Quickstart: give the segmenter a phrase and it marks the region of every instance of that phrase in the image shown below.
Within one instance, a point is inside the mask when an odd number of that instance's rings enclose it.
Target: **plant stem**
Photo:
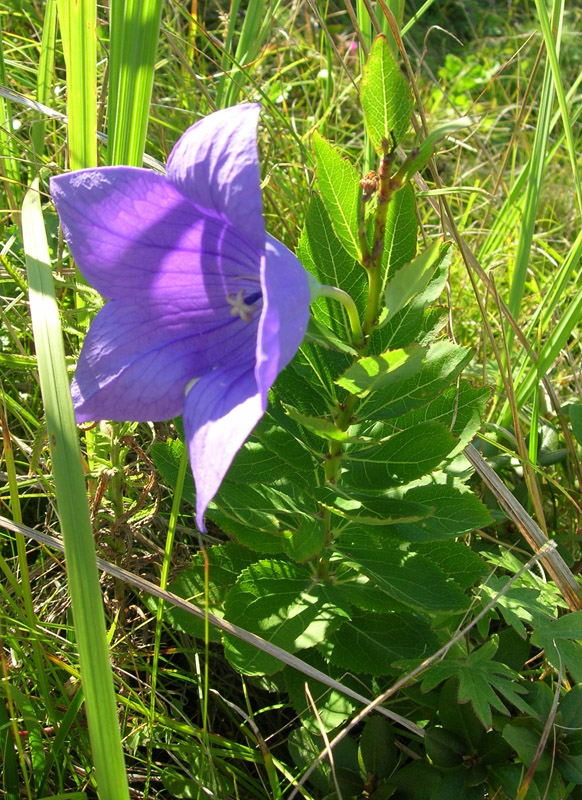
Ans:
[[[318,295],[330,298],[336,300],[342,304],[346,310],[348,317],[352,334],[352,342],[356,348],[361,348],[364,343],[364,336],[357,308],[351,296],[346,292],[334,286],[322,285],[318,289]]]

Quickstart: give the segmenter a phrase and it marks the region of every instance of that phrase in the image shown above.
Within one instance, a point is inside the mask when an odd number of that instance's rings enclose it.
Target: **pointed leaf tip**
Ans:
[[[374,42],[367,62],[364,68],[361,89],[361,99],[367,131],[376,150],[380,151],[384,137],[390,141],[392,133],[399,144],[408,129],[413,105],[411,90],[397,63],[385,36],[378,36]]]

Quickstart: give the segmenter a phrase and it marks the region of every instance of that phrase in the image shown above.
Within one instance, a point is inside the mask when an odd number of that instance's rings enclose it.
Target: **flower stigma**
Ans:
[[[245,290],[241,289],[236,293],[229,293],[226,297],[228,303],[232,306],[231,311],[232,316],[239,316],[244,322],[251,322],[253,319],[253,312],[257,310],[257,305],[255,301],[259,300],[262,296],[261,292],[256,292],[245,299]]]

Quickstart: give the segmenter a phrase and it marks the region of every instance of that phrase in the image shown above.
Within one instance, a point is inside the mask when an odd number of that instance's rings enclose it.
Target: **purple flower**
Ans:
[[[82,274],[108,301],[96,316],[86,337],[71,388],[77,422],[105,419],[123,421],[158,421],[182,415],[197,492],[196,524],[204,531],[203,517],[236,453],[266,409],[269,388],[300,346],[309,317],[309,290],[306,272],[290,250],[265,232],[256,141],[259,104],[245,104],[219,111],[197,122],[180,138],[169,157],[166,176],[145,169],[122,167],[87,169],[51,179],[51,191],[70,250]]]

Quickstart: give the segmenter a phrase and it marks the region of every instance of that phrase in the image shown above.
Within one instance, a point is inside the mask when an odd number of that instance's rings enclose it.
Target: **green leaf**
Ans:
[[[313,146],[317,170],[316,174],[318,187],[321,193],[324,205],[330,218],[337,237],[348,254],[356,261],[360,261],[360,248],[358,236],[358,228],[360,197],[359,174],[347,159],[343,158],[337,150],[315,131],[313,138]]]
[[[463,757],[470,754],[468,751],[468,747],[464,740],[455,733],[442,727],[434,726],[426,729],[426,734],[424,742],[427,755],[432,763],[441,767],[454,767],[463,763]]]
[[[450,133],[469,127],[477,121],[467,116],[464,116],[457,119],[446,122],[433,129],[429,135],[421,142],[417,149],[417,155],[410,161],[405,177],[410,178],[416,172],[422,170],[433,154],[436,144]]]
[[[438,713],[439,721],[446,729],[454,732],[466,742],[470,752],[479,753],[485,734],[484,728],[474,712],[470,703],[460,703],[458,695],[459,681],[455,678],[450,678],[444,685],[440,691],[438,702]],[[423,681],[422,690],[427,691]],[[426,677],[431,677],[429,672]]]
[[[292,731],[288,738],[287,745],[291,756],[295,765],[304,771],[316,760],[320,753],[322,741],[320,737],[315,738],[309,731],[302,727],[299,727]],[[319,763],[311,773],[309,777],[309,782],[322,793],[330,791],[329,765],[324,761]]]
[[[346,451],[345,462],[349,471],[342,477],[349,485],[376,488],[384,488],[413,481],[431,472],[442,462],[455,446],[456,440],[445,426],[437,422],[427,422],[418,425],[414,428],[396,433],[376,446],[362,448],[351,445]]]
[[[317,734],[321,731],[321,724],[326,731],[333,730],[350,718],[359,706],[357,702],[348,697],[343,693],[330,688],[299,671],[288,666],[284,670],[285,682],[290,701],[296,713],[300,716],[302,725],[312,733]],[[345,674],[345,670],[340,670],[324,660],[317,650],[313,649],[302,653],[301,658],[308,664],[361,693],[363,684],[357,679]],[[319,721],[316,719],[306,695],[305,686],[306,682],[318,711]]]
[[[291,653],[317,645],[348,618],[351,612],[348,605],[338,602],[339,598],[333,587],[315,581],[310,570],[300,566],[280,561],[264,560],[251,565],[242,572],[236,585],[229,592],[225,605],[225,616],[229,621],[263,637]],[[225,652],[230,663],[243,674],[254,675],[273,674],[284,666],[276,658],[229,635],[224,635]]]
[[[513,585],[506,589],[506,585],[510,579],[508,576],[499,576],[492,575],[481,588],[484,603],[493,598],[496,594],[505,589],[504,594],[497,600],[496,607],[504,619],[521,637],[525,638],[527,632],[522,620],[532,627],[536,628],[548,620],[550,613],[549,609],[541,602],[539,588]]]
[[[438,648],[438,641],[428,624],[418,617],[408,613],[377,614],[355,610],[353,614],[352,620],[344,623],[340,630],[328,634],[318,648],[333,664],[347,670],[377,676],[391,674],[396,670],[392,663],[401,661],[412,662],[430,654]]]
[[[568,797],[574,800],[575,795],[567,793],[562,778],[555,768],[551,774],[543,773],[532,781],[524,800],[563,800]],[[524,765],[520,763],[514,764],[507,763],[493,766],[488,769],[492,785],[498,787],[504,793],[502,797],[513,798],[518,797],[518,791],[525,774],[528,764],[524,770]]]
[[[307,517],[304,517],[300,522],[299,526],[292,530],[282,530],[282,548],[286,555],[295,561],[301,563],[306,561],[321,553],[325,543],[325,528],[321,520]]]
[[[396,548],[387,536],[382,533],[350,527],[345,532],[341,533],[336,541],[336,550],[352,565],[356,566],[374,583],[400,602],[417,609],[424,609],[434,612],[445,612],[459,611],[467,608],[469,600],[457,583],[450,579],[438,566],[422,555]]]
[[[343,486],[331,488],[326,486],[317,488],[312,491],[313,497],[324,507],[343,517],[357,522],[361,524],[386,526],[405,521],[422,519],[430,515],[430,507],[414,503],[409,503],[398,498],[388,497],[382,494],[360,491]]]
[[[273,485],[282,479],[296,478],[298,483],[309,486],[312,481],[315,465],[309,451],[291,434],[268,419],[263,419],[255,429],[250,440],[244,444],[237,454],[226,476],[226,480],[237,483]]]
[[[410,184],[407,184],[394,194],[390,202],[387,213],[385,239],[382,263],[384,273],[382,289],[382,296],[385,292],[387,281],[396,275],[397,271],[406,264],[414,259],[416,252],[417,242],[418,222],[416,214],[416,203],[414,190]]]
[[[568,411],[573,432],[578,444],[582,445],[582,404],[578,403],[573,403],[568,407]]]
[[[472,550],[465,544],[459,541],[452,541],[448,540],[437,542],[416,542],[413,549],[439,567],[447,577],[452,579],[464,589],[469,588],[484,576],[489,571],[486,564],[479,554]]]
[[[499,713],[509,715],[509,711],[499,695],[527,713],[530,709],[520,695],[527,691],[525,687],[518,683],[519,675],[504,664],[494,661],[493,657],[497,650],[497,637],[494,636],[480,648],[474,650],[467,658],[441,662],[428,670],[422,685],[423,691],[428,691],[444,679],[454,676],[458,677],[459,682],[458,699],[460,703],[471,702],[475,713],[487,730],[492,724],[492,709]]]
[[[318,194],[313,194],[306,214],[305,225],[298,246],[297,255],[302,264],[314,274],[321,283],[336,286],[347,292],[352,297],[361,317],[365,313],[367,293],[367,278],[364,270],[357,261],[357,257],[351,256],[344,248],[335,233],[329,216]],[[344,306],[331,298],[321,297],[312,304],[311,309],[314,316],[344,339],[350,336],[350,325]]]
[[[358,437],[350,436],[348,432],[340,429],[329,419],[318,417],[314,417],[302,414],[290,406],[285,406],[285,410],[294,421],[316,434],[317,436],[327,440],[331,439],[342,442],[367,441],[365,440],[359,440]]]
[[[582,646],[580,642],[582,638],[582,611],[575,611],[558,618],[543,622],[533,633],[531,639],[532,643],[545,651],[546,659],[557,672],[560,668],[566,668],[577,682],[582,682]]]
[[[395,739],[393,729],[385,718],[378,716],[370,716],[367,721],[361,734],[360,741],[359,755],[364,774],[369,773],[380,779],[387,779],[392,773],[398,761],[398,752],[395,745]]]
[[[209,595],[208,610],[220,618],[224,618],[224,603],[229,591],[235,583],[241,571],[256,560],[255,555],[246,548],[233,543],[207,548]],[[197,552],[192,561],[192,565],[180,573],[168,586],[168,590],[200,607],[204,607],[205,599],[204,589],[205,569],[203,554]],[[204,621],[185,611],[165,603],[164,608],[164,621],[176,630],[185,632],[200,639],[204,639]],[[210,641],[220,641],[219,632],[211,625],[209,629]],[[155,611],[158,602],[151,597],[147,603],[151,610]]]
[[[385,386],[382,392],[371,393],[364,398],[357,411],[358,417],[362,419],[386,419],[404,414],[415,408],[425,405],[431,401],[454,381],[463,368],[470,362],[472,355],[471,348],[458,346],[446,341],[439,341],[428,349],[420,370],[416,370],[415,374]]]
[[[442,779],[442,773],[435,767],[431,765],[425,760],[417,759],[407,764],[402,768],[396,771],[390,780],[390,786],[396,786],[399,791],[397,796],[409,800],[428,800],[437,789]]]
[[[467,380],[462,380],[456,385],[450,386],[433,400],[427,404],[393,420],[386,426],[387,432],[391,429],[400,430],[412,428],[419,424],[430,420],[444,424],[457,439],[457,444],[449,455],[448,460],[460,453],[472,440],[481,427],[486,405],[491,393],[488,387],[473,387]]]
[[[399,144],[409,127],[412,110],[412,95],[409,87],[384,36],[377,36],[363,71],[361,90],[361,101],[367,131],[376,150],[380,150],[384,137],[391,143],[391,133]]]
[[[305,336],[308,341],[319,346],[327,350],[333,350],[351,356],[357,356],[358,352],[355,348],[336,336],[337,335],[320,320],[312,316],[310,316]]]
[[[414,487],[405,491],[400,495],[403,500],[431,507],[433,514],[419,522],[399,523],[395,530],[403,540],[415,542],[444,540],[456,537],[473,530],[477,530],[490,524],[492,520],[489,512],[484,504],[468,489],[461,485],[449,483],[432,483]]]
[[[438,269],[442,268],[449,269],[452,253],[451,243],[447,242],[443,243],[437,240],[432,245],[413,260],[396,271],[392,278],[388,280],[385,291],[385,307],[380,316],[378,327],[382,327],[391,319],[415,297],[423,292]]]
[[[367,397],[370,393],[383,390],[393,384],[399,384],[406,379],[417,374],[421,370],[427,350],[416,345],[402,349],[388,351],[377,356],[369,356],[362,358],[347,369],[344,373],[336,382],[339,386],[362,398]]]
[[[503,739],[514,749],[522,763],[529,766],[533,761],[540,741],[541,732],[536,728],[532,730],[531,721],[526,720],[523,722],[519,721],[513,722],[509,722],[503,727],[502,732]],[[550,753],[546,752],[542,752],[538,760],[537,770],[544,772],[551,768],[552,760]]]

